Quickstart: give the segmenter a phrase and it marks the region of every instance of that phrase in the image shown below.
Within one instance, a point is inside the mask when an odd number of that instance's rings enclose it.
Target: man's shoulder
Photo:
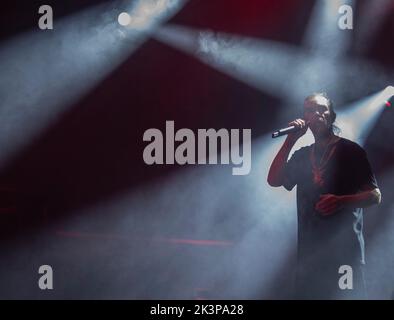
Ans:
[[[303,146],[297,149],[296,149],[291,153],[290,154],[290,159],[294,160],[292,161],[300,162],[304,161],[309,155],[309,151],[311,147],[311,145],[307,145],[309,146]]]
[[[357,143],[348,139],[341,137],[339,137],[337,144],[345,151],[359,153],[364,153],[365,151],[362,146],[361,146]]]

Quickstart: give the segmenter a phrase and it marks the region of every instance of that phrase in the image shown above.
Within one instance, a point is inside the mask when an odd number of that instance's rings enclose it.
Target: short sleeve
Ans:
[[[376,178],[373,172],[369,161],[368,160],[365,150],[360,147],[358,152],[357,159],[355,159],[356,175],[357,183],[358,181],[359,190],[372,190],[378,188],[378,186]]]
[[[306,148],[304,147],[294,152],[291,158],[287,162],[285,166],[284,173],[284,181],[283,186],[289,191],[291,191],[298,182],[299,181],[303,162],[305,157],[306,152]]]

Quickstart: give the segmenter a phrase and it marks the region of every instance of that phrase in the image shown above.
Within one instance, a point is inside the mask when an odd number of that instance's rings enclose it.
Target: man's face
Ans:
[[[317,132],[322,130],[326,130],[330,127],[331,123],[331,114],[328,106],[329,104],[328,100],[321,96],[317,96],[312,99],[306,100],[304,104],[304,120],[306,121],[313,132]]]

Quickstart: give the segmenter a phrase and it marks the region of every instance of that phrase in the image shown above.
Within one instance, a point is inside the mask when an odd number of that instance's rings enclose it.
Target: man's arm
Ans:
[[[268,184],[273,187],[278,187],[284,185],[284,169],[290,152],[294,145],[296,141],[288,136],[284,143],[271,164],[267,179]]]
[[[360,208],[365,208],[376,204],[380,204],[381,200],[381,193],[379,189],[380,188],[374,188],[376,189],[366,191],[352,195],[348,195],[342,196],[342,200],[344,205],[346,206]]]
[[[308,128],[304,120],[301,119],[297,119],[288,124],[293,125],[299,128],[299,130],[288,135],[284,143],[271,164],[267,179],[268,184],[273,187],[278,187],[284,185],[284,171],[287,161],[290,152],[296,142],[299,138],[305,134]]]
[[[378,187],[374,189],[360,192],[356,194],[339,196],[330,194],[326,194],[321,196],[319,201],[316,205],[316,209],[323,215],[329,215],[341,209],[346,208],[365,208],[376,204],[380,204],[381,200],[381,193]]]
[[[381,193],[378,186],[365,152],[362,148],[357,148],[354,153],[357,158],[355,162],[357,175],[359,179],[358,183],[361,186],[359,192],[352,194],[339,196],[330,194],[322,195],[315,207],[322,215],[329,215],[343,208],[365,208],[376,204],[380,204],[381,200]]]

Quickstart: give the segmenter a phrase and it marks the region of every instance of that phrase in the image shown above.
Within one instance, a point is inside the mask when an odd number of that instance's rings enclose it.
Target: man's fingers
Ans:
[[[316,205],[315,209],[321,213],[321,214],[326,215],[333,213],[339,210],[341,208],[335,203],[329,203],[331,204],[317,205]]]
[[[315,209],[319,211],[326,211],[335,210],[337,206],[337,204],[335,200],[333,199],[325,199],[320,201],[315,205]]]
[[[340,204],[338,201],[337,197],[330,194],[324,194],[322,195],[321,195],[318,202],[316,203],[315,208],[318,211],[323,215],[328,215],[333,213],[339,210],[340,208]]]
[[[322,211],[321,213],[323,216],[327,216],[332,214],[336,211],[333,209],[332,210]]]
[[[316,204],[319,206],[323,206],[322,207],[330,205],[335,204],[335,200],[333,199],[325,199],[320,201]]]
[[[331,198],[324,198],[320,200],[316,205],[317,208],[324,208],[328,206],[333,205],[335,204],[335,200]]]
[[[323,211],[327,210],[332,207],[335,207],[335,205],[331,204],[328,204],[324,205],[319,205],[321,206],[316,205],[316,209],[320,211]]]
[[[305,126],[305,121],[301,119],[297,119],[289,123],[289,125],[293,125],[297,127],[298,128],[304,128]]]
[[[305,122],[301,119],[297,119],[297,122],[299,126],[299,128],[304,128],[305,126]]]
[[[327,211],[332,210],[337,208],[337,206],[332,204],[331,205],[327,205],[322,207],[317,207],[316,209],[319,211]]]
[[[336,211],[336,206],[332,206],[322,209],[317,210],[323,215],[328,215]]]
[[[290,121],[289,126],[292,126],[299,127],[299,125],[297,121],[295,120],[291,122]]]

